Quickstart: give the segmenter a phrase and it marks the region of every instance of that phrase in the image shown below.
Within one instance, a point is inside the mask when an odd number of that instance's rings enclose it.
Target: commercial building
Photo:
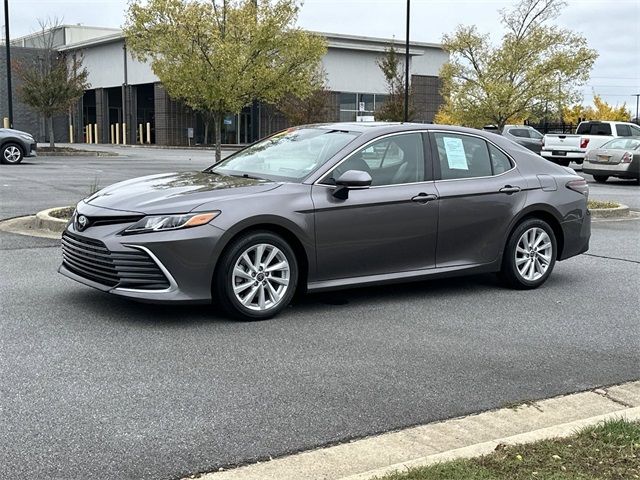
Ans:
[[[28,36],[12,40],[12,59],[40,55],[44,39],[58,51],[81,56],[89,74],[88,79],[91,87],[71,112],[56,119],[56,139],[69,141],[69,124],[74,126],[74,142],[84,142],[88,137],[87,125],[93,125],[90,136],[99,143],[127,142],[132,143],[148,142],[163,145],[203,144],[208,129],[202,116],[180,102],[170,98],[148,63],[136,61],[127,50],[121,30],[65,24],[47,32]],[[322,61],[326,72],[330,97],[332,121],[348,121],[372,119],[377,108],[386,99],[386,87],[383,75],[376,62],[382,55],[392,40],[376,38],[317,32],[327,38],[328,50]],[[438,72],[449,57],[439,44],[413,42],[410,46],[410,71],[417,122],[431,122],[441,102]],[[257,108],[246,107],[242,112],[228,115],[224,120],[223,143],[247,143],[287,126],[285,118],[271,107],[258,104]],[[42,141],[46,136],[44,123],[24,105],[14,99],[14,127],[32,132]],[[6,116],[6,80],[0,79],[4,90],[0,90],[0,116]]]

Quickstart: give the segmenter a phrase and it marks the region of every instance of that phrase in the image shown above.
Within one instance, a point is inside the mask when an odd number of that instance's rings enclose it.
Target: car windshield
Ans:
[[[532,128],[529,129],[530,136],[531,138],[536,139],[542,139],[543,137],[543,135],[539,132],[536,130]]]
[[[293,128],[278,133],[247,148],[211,167],[207,171],[224,175],[229,175],[264,178],[271,180],[300,182],[358,136],[359,133],[325,128]]]
[[[640,149],[640,139],[622,138],[617,138],[603,144],[601,148],[606,149]]]

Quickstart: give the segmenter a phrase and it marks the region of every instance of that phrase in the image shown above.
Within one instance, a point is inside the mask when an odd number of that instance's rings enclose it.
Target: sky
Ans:
[[[556,23],[584,35],[590,47],[598,50],[599,56],[591,73],[591,79],[582,89],[585,104],[591,104],[593,91],[612,104],[626,103],[635,115],[636,98],[631,95],[640,93],[640,0],[570,0]],[[318,31],[390,38],[394,36],[399,41],[405,41],[405,0],[305,0],[302,6],[298,22],[301,27]],[[493,41],[498,42],[502,34],[502,28],[499,22],[499,9],[512,7],[515,1],[493,0],[411,0],[411,40],[439,43],[444,33],[450,33],[460,24],[477,26],[480,32],[489,33]],[[127,0],[9,0],[11,38],[31,33],[38,29],[38,19],[58,17],[68,24],[81,24],[93,26],[120,27],[123,23]],[[0,20],[4,25],[4,15]]]

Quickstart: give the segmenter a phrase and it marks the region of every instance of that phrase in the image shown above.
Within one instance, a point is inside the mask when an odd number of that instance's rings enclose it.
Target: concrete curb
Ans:
[[[328,447],[311,450],[262,462],[190,477],[205,480],[368,480],[373,477],[456,458],[469,457],[491,453],[499,443],[523,443],[572,434],[578,429],[609,419],[622,417],[631,420],[640,420],[640,380],[620,385],[571,394],[523,404],[519,406],[490,411],[390,432]]]
[[[51,216],[51,212],[57,210],[69,207],[54,207],[38,212],[35,216],[33,223],[34,229],[39,230],[43,229],[48,230],[52,232],[59,233],[63,232],[66,227],[68,220],[58,218]]]
[[[74,152],[38,152],[38,157],[85,157],[89,156],[100,157],[118,157],[122,155],[116,153],[100,151],[78,151]]]
[[[443,462],[459,459],[476,457],[491,454],[499,444],[512,445],[535,442],[546,439],[567,437],[586,427],[595,425],[608,420],[623,419],[630,421],[640,420],[640,406],[618,412],[610,413],[540,429],[517,435],[502,438],[432,455],[406,462],[339,479],[340,480],[368,480],[414,468],[423,467]]]
[[[30,216],[18,217],[7,219],[0,221],[0,231],[20,235],[36,237],[40,238],[57,239],[61,239],[61,233],[52,231],[47,229],[36,229],[34,225],[36,217],[34,214]]]
[[[596,218],[610,218],[625,217],[629,215],[630,209],[627,205],[620,204],[620,206],[615,208],[593,209],[589,210],[592,216]]]

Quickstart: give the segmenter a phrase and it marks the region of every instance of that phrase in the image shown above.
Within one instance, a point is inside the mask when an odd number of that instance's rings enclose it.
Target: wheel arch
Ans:
[[[19,149],[22,154],[23,158],[26,154],[26,152],[24,147],[20,141],[14,138],[5,138],[0,144],[0,151],[3,151],[6,146],[9,145],[14,145]]]
[[[228,230],[221,240],[221,245],[217,257],[212,277],[213,280],[216,276],[220,267],[220,259],[230,247],[235,239],[252,232],[260,231],[264,231],[276,234],[283,238],[291,247],[295,254],[298,265],[299,274],[297,290],[301,292],[306,290],[309,273],[312,263],[309,245],[305,246],[304,236],[297,225],[292,225],[286,220],[276,216],[276,219],[270,218],[261,218],[243,222]],[[212,290],[214,286],[213,281],[211,286]]]
[[[561,225],[560,214],[551,206],[543,204],[535,204],[527,207],[516,216],[509,227],[508,234],[505,239],[501,257],[504,253],[507,244],[514,230],[524,221],[533,218],[537,218],[546,222],[551,227],[556,238],[557,248],[557,253],[556,258],[562,258],[562,254],[564,247],[564,233]]]

